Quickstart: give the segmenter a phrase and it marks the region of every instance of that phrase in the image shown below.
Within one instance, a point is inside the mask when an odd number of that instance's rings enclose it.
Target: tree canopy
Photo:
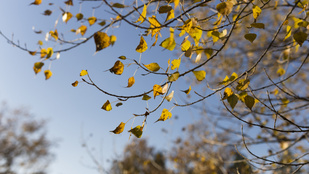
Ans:
[[[115,81],[125,82],[127,93],[109,92],[116,90],[106,88],[88,68],[76,73],[81,77],[72,82],[72,88],[88,85],[103,93],[106,97],[106,102],[102,103],[101,109],[109,112],[129,102],[144,101],[146,109],[142,110],[131,109],[129,114],[110,131],[120,135],[124,130],[137,137],[141,138],[149,117],[155,117],[159,124],[173,117],[173,110],[182,107],[198,107],[201,113],[211,117],[210,122],[218,131],[228,131],[235,136],[233,143],[244,148],[252,158],[246,158],[251,164],[262,170],[270,170],[284,166],[292,166],[299,170],[308,163],[307,150],[309,128],[307,114],[309,102],[308,92],[308,39],[308,0],[289,1],[267,0],[233,0],[221,1],[199,0],[184,1],[174,0],[129,1],[87,0],[58,2],[36,0],[29,4],[45,10],[42,14],[53,18],[54,13],[61,16],[49,25],[54,29],[47,31],[35,30],[35,33],[44,35],[37,45],[24,46],[0,32],[3,37],[11,44],[35,57],[33,69],[35,74],[44,74],[46,80],[50,79],[53,75],[51,66],[46,65],[58,60],[63,52],[73,51],[90,42],[96,57],[110,47],[117,47],[118,36],[112,32],[124,27],[133,27],[141,33],[131,37],[137,37],[139,42],[133,43],[128,40],[128,44],[134,44],[135,49],[127,51],[138,53],[139,59],[115,53],[115,57],[107,59],[113,62],[111,67],[103,73],[114,76]],[[251,149],[261,144],[268,145],[267,155],[258,155]],[[158,48],[163,49],[160,59],[148,61],[149,53]],[[216,107],[208,107],[205,101],[214,95],[218,95]],[[278,160],[289,152],[294,154],[287,160]],[[130,93],[130,89],[138,86],[142,86],[137,93]],[[128,128],[127,122],[134,122],[135,126]],[[172,53],[173,57],[167,57],[164,53]],[[175,87],[181,83],[182,90]],[[255,133],[249,133],[252,128]],[[136,120],[131,118],[142,118]]]

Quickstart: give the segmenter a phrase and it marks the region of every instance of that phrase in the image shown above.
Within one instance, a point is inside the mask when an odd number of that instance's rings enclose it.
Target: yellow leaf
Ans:
[[[189,20],[185,21],[183,26],[181,26],[181,29],[188,33],[189,33],[193,24],[192,25],[192,20],[191,19],[187,19]]]
[[[46,59],[50,58],[53,54],[53,48],[50,47],[46,49],[48,50],[45,52],[47,52],[46,57]]]
[[[128,88],[132,86],[133,86],[134,82],[135,84],[135,80],[134,76],[133,76],[129,78],[128,81],[128,87],[127,85]]]
[[[295,33],[294,33],[293,37],[296,42],[297,42],[301,47],[304,42],[305,41],[306,41],[308,35],[304,32],[300,31]]]
[[[144,94],[142,100],[148,101],[147,100],[151,99],[151,97],[146,94]]]
[[[77,86],[79,82],[77,81],[76,81],[72,83],[72,86],[75,87]]]
[[[153,87],[153,94],[155,100],[155,97],[162,94],[162,87],[159,85],[155,84]]]
[[[259,8],[261,7],[259,7],[255,5],[254,5],[252,9],[253,13],[253,14],[254,19],[258,19],[256,18],[261,14],[262,10]]]
[[[118,38],[114,35],[111,35],[110,38],[110,44],[113,46],[117,39]]]
[[[173,0],[175,8],[174,6],[175,10],[176,9],[179,3],[179,0]]]
[[[191,43],[188,39],[187,41],[187,36],[183,41],[181,45],[181,49],[184,53],[185,52],[191,47]]]
[[[216,7],[217,11],[224,16],[229,15],[232,11],[233,7],[233,3],[230,1],[226,1],[228,2],[223,2],[218,4]]]
[[[281,76],[285,74],[285,69],[281,68],[280,67],[277,71],[277,73],[280,77]]]
[[[173,70],[177,68],[177,70],[178,70],[181,63],[181,58],[177,59],[175,59],[170,63],[172,64],[171,69]]]
[[[94,35],[94,39],[96,47],[96,52],[100,51],[101,50],[108,47],[110,44],[110,38],[106,33],[102,32],[96,32]]]
[[[175,71],[172,75],[171,73],[171,76],[168,77],[168,80],[171,82],[175,81],[179,78],[179,74],[180,75],[178,71],[176,73]]]
[[[28,51],[29,54],[33,56],[36,55],[37,52],[35,51]]]
[[[174,94],[174,92],[173,90],[170,94],[165,97],[165,98],[169,103],[172,99]]]
[[[108,99],[103,105],[101,108],[102,109],[107,111],[111,111],[112,109],[112,107]]]
[[[125,127],[125,123],[123,122],[121,122],[115,129],[115,130],[109,132],[113,132],[114,134],[118,134],[122,133]]]
[[[164,121],[171,118],[172,117],[172,113],[168,111],[168,110],[164,108],[162,112],[160,117],[156,122],[160,121]]]
[[[220,39],[219,37],[220,33],[217,31],[211,31],[211,36],[213,39],[214,44],[216,42]]]
[[[88,22],[90,26],[94,24],[97,20],[97,18],[93,16],[88,18]]]
[[[86,31],[87,31],[87,27],[85,25],[81,25],[76,31],[76,34],[79,34],[80,33],[83,37]]]
[[[139,45],[137,46],[136,51],[140,53],[142,53],[148,49],[147,43],[146,42],[143,37],[144,36],[141,36]]]
[[[286,31],[287,29],[286,35],[284,39],[285,40],[291,36],[292,28],[290,25],[287,25]]]
[[[89,74],[88,73],[87,70],[83,70],[80,72],[80,76],[84,76]]]
[[[222,16],[219,12],[218,15],[217,21],[212,25],[220,25],[223,18],[223,14]]]
[[[147,6],[144,4],[143,10],[137,21],[135,23],[139,22],[140,20],[140,24],[144,22],[146,18],[147,10]]]
[[[257,35],[253,33],[249,33],[244,35],[245,39],[251,42],[252,44],[255,39],[256,39]]]
[[[42,67],[43,67],[44,63],[42,62],[36,62],[34,65],[33,69],[35,73],[36,74],[40,72]]]
[[[43,43],[40,39],[38,42],[38,45],[42,46],[43,44]]]
[[[223,100],[227,99],[229,97],[234,94],[234,93],[231,88],[227,87],[226,89],[225,87],[224,95],[222,99]]]
[[[52,76],[52,72],[50,70],[46,70],[44,71],[45,79],[46,80],[47,80]]]
[[[242,91],[248,88],[248,87],[250,83],[251,82],[247,79],[241,79],[240,81],[239,79],[238,86],[237,84],[236,88],[238,91]]]
[[[78,21],[83,19],[84,15],[81,13],[80,13],[76,14],[75,18],[76,17]]]
[[[195,43],[195,45],[198,45],[199,41],[202,36],[202,32],[203,33],[201,29],[200,30],[200,26],[196,26],[198,27],[191,27],[190,32],[189,30],[189,35],[194,39]]]
[[[141,138],[143,131],[143,127],[139,125],[134,128],[128,131],[129,132],[130,132],[138,138]]]
[[[124,69],[124,65],[121,61],[117,60],[114,65],[110,70],[110,72],[116,74],[117,75],[121,75],[122,74]]]
[[[62,18],[63,22],[67,23],[73,16],[72,13],[68,12],[64,12],[62,15]]]
[[[148,21],[150,22],[150,29],[149,29],[151,32],[152,37],[157,33],[160,31],[161,27],[161,25],[159,21],[157,20],[155,15],[151,16],[153,17],[148,17]]]
[[[46,49],[44,48],[43,47],[40,51],[41,55],[40,54],[40,58],[42,58],[46,57],[47,53]]]
[[[191,86],[190,85],[188,89],[183,91],[184,92],[188,95],[189,94],[191,90]]]
[[[42,0],[36,0],[29,5],[40,5],[42,2]]]
[[[148,70],[156,72],[156,71],[160,70],[160,66],[156,63],[151,63],[147,65],[144,65]]]
[[[175,46],[176,46],[176,42],[175,42],[174,38],[170,38],[170,37],[166,39],[159,45],[162,47],[171,51],[174,50]]]
[[[202,70],[200,71],[193,71],[193,72],[195,76],[198,81],[202,81],[204,78],[205,80],[206,72]]]
[[[73,6],[73,0],[69,0],[65,1],[65,4],[68,5]]]
[[[55,31],[51,31],[49,32],[52,37],[57,41],[58,39],[58,33],[56,28]]]
[[[165,21],[165,22],[169,20],[174,18],[175,17],[173,8],[172,10],[169,11],[167,15],[167,17]]]

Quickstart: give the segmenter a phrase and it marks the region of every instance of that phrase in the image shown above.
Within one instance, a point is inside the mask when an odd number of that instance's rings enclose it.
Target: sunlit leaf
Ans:
[[[80,72],[80,76],[84,76],[89,74],[88,73],[87,70],[83,70]]]
[[[97,20],[97,18],[93,16],[88,18],[88,22],[90,26],[94,24]]]
[[[115,129],[115,130],[109,132],[113,132],[114,134],[118,134],[122,133],[125,127],[125,123],[123,122],[121,122]]]
[[[161,42],[160,46],[171,51],[174,50],[175,46],[176,46],[176,42],[175,42],[174,38],[169,38],[171,37],[167,38],[162,42]]]
[[[144,100],[146,101],[152,98],[146,94],[144,94],[142,98],[142,100]]]
[[[285,40],[291,36],[292,31],[292,27],[289,25],[287,25],[286,31],[287,29],[286,35],[284,39]]]
[[[162,94],[165,94],[167,92],[169,84],[168,86],[168,83],[166,83],[162,88]]]
[[[111,35],[110,38],[110,44],[113,46],[117,39],[118,38],[114,35]]]
[[[128,87],[132,87],[135,82],[135,79],[133,75],[132,77],[131,77],[128,79],[128,83],[127,87],[130,88]]]
[[[124,69],[124,65],[121,61],[117,60],[114,65],[110,70],[110,72],[111,72],[117,75],[121,75],[122,74]]]
[[[153,17],[148,17],[148,21],[150,22],[150,26],[149,28],[151,29],[149,29],[151,32],[152,37],[159,32],[161,28],[161,24],[160,23],[157,19],[155,15],[151,16]]]
[[[189,33],[193,24],[192,23],[192,19],[188,19],[188,20],[184,22],[183,26],[181,26],[182,30],[183,30],[188,33]]]
[[[156,63],[151,63],[147,65],[144,65],[148,70],[156,72],[156,71],[160,70],[160,66]]]
[[[94,35],[94,39],[96,47],[96,52],[97,52],[103,49],[108,47],[110,44],[110,37],[104,32],[96,32]]]
[[[188,35],[184,40],[181,45],[181,50],[184,52],[188,50],[191,46],[191,42],[188,40],[187,41]]]
[[[143,37],[144,36],[141,36],[139,45],[136,47],[136,51],[140,53],[142,53],[148,49],[147,43],[146,42]]]
[[[41,55],[40,54],[40,58],[42,58],[46,57],[47,53],[47,50],[44,48],[43,47],[40,51]]]
[[[173,90],[170,94],[165,97],[165,98],[169,103],[172,99],[174,94],[174,92]]]
[[[256,39],[257,35],[254,33],[249,33],[244,35],[245,39],[251,42],[252,44],[255,39]]]
[[[168,111],[168,110],[164,108],[162,112],[160,117],[156,122],[160,121],[164,121],[171,118],[172,117],[172,113]]]
[[[46,80],[47,80],[52,76],[52,72],[50,70],[46,70],[44,71],[45,79]]]
[[[227,98],[227,100],[230,105],[232,109],[234,109],[239,99],[238,98],[235,94],[233,94]]]
[[[153,87],[153,94],[154,98],[159,95],[163,94],[162,91],[162,87],[159,85],[155,84]]]
[[[200,29],[200,26],[195,26],[197,27],[191,27],[190,32],[189,30],[189,34],[194,40],[196,45],[198,45],[199,41],[202,36],[203,31]]]
[[[300,31],[295,33],[294,33],[293,37],[296,42],[297,42],[301,47],[304,42],[305,41],[306,41],[308,35],[304,32]]]
[[[262,10],[259,8],[261,7],[259,7],[255,5],[254,5],[252,9],[254,19],[258,19],[256,18],[261,14]]]
[[[225,87],[224,94],[224,95],[222,99],[223,100],[227,99],[229,97],[234,94],[234,93],[231,88],[227,87],[226,89]]]
[[[38,42],[38,45],[42,46],[43,44],[43,43],[40,39]]]
[[[56,40],[58,40],[58,33],[56,28],[55,31],[50,31],[49,34]]]
[[[251,82],[247,79],[242,79],[238,81],[238,86],[237,84],[236,88],[238,91],[242,91],[248,88],[248,87],[250,83]]]
[[[180,75],[178,71],[176,72],[175,72],[168,77],[168,80],[171,82],[175,81],[179,78],[179,74]]]
[[[35,73],[36,74],[40,72],[42,67],[43,67],[44,63],[42,62],[36,62],[34,65],[33,69]]]
[[[37,51],[28,51],[29,54],[33,56],[36,55]]]
[[[173,9],[169,11],[166,18],[165,22],[174,18],[175,18],[174,11]]]
[[[201,81],[205,79],[206,74],[207,73],[203,70],[199,71],[193,71],[193,72],[195,76],[198,81]]]
[[[48,47],[46,51],[47,55],[46,53],[46,59],[50,58],[53,54],[54,52],[53,53],[53,48],[49,47],[49,49]]]
[[[81,13],[80,13],[76,14],[75,18],[76,17],[78,21],[83,19],[84,15]]]
[[[277,70],[277,74],[280,76],[284,75],[286,71],[284,70],[286,69],[280,68]]]
[[[29,5],[40,5],[42,2],[42,0],[36,0]]]
[[[74,88],[75,87],[77,86],[79,82],[77,81],[76,81],[71,84]]]
[[[252,97],[248,95],[244,98],[245,100],[245,105],[251,110],[252,110],[252,106],[253,107],[255,103],[255,99]]]
[[[173,70],[177,68],[177,70],[178,70],[181,63],[181,58],[177,59],[175,59],[170,63],[172,64],[171,69]]]
[[[104,105],[100,108],[107,111],[111,111],[112,109],[112,107],[109,100],[108,100],[103,104]]]
[[[73,16],[72,13],[68,12],[64,12],[62,15],[62,18],[63,22],[67,23]]]
[[[138,138],[141,138],[143,131],[143,127],[139,125],[134,128],[128,131],[129,132],[130,132]]]
[[[189,94],[191,90],[191,86],[190,85],[188,89],[183,91],[185,93],[188,95]]]
[[[76,34],[79,34],[80,33],[83,37],[84,35],[85,34],[87,30],[87,26],[83,25],[82,25],[76,30]]]
[[[144,22],[146,18],[147,10],[147,6],[144,4],[143,10],[137,21],[134,23],[140,22],[140,24]]]

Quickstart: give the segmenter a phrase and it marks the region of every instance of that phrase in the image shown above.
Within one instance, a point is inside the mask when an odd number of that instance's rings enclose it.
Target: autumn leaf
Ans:
[[[58,33],[56,28],[55,31],[50,31],[49,33],[57,42],[58,38]]]
[[[33,56],[36,55],[37,51],[28,51],[29,54]]]
[[[133,75],[132,78],[131,76],[128,80],[128,83],[127,88],[132,87],[135,82],[135,79]]]
[[[111,111],[112,109],[112,107],[108,99],[103,105],[101,108],[102,109],[107,111]]]
[[[141,25],[145,20],[146,18],[147,9],[147,6],[144,4],[143,10],[137,21],[134,23],[140,22]]]
[[[287,25],[286,32],[287,30],[286,35],[284,39],[285,40],[291,36],[292,31],[292,27],[289,25]]]
[[[162,94],[165,94],[167,92],[169,84],[168,86],[168,83],[166,83],[162,88]]]
[[[238,86],[237,84],[236,88],[238,91],[242,91],[248,88],[248,87],[250,83],[251,82],[247,79],[241,79],[240,81],[239,79]]]
[[[213,52],[213,49],[209,48],[205,48],[207,49],[204,49],[204,53],[208,59],[212,56]]]
[[[171,51],[173,51],[176,45],[175,39],[170,37],[168,38],[167,38],[162,42],[161,42],[160,46]]]
[[[229,15],[232,11],[233,7],[233,3],[231,1],[228,1],[220,3],[216,6],[217,11],[224,16]]]
[[[175,18],[174,10],[173,9],[169,11],[166,18],[165,22],[174,18]]]
[[[179,77],[179,75],[180,75],[178,71],[174,73],[169,76],[168,79],[170,82],[176,81]]]
[[[116,107],[122,106],[124,104],[122,102],[118,102],[116,105]]]
[[[136,47],[136,51],[140,53],[142,53],[148,49],[147,43],[146,42],[143,37],[144,36],[141,36],[139,45]]]
[[[158,11],[160,13],[158,14],[167,13],[173,9],[172,6],[169,5],[166,5],[159,7]]]
[[[125,123],[123,122],[121,122],[115,129],[115,130],[109,132],[113,132],[114,134],[118,134],[122,133],[125,127]]]
[[[142,98],[142,100],[144,100],[146,101],[152,98],[146,94],[144,94]]]
[[[150,21],[150,26],[149,28],[151,29],[149,29],[151,32],[152,37],[156,34],[161,30],[161,25],[159,21],[157,19],[155,15],[152,15],[154,16],[148,18],[149,23]]]
[[[84,76],[89,74],[88,73],[87,70],[83,70],[80,72],[80,76]]]
[[[94,35],[94,39],[96,47],[96,52],[100,51],[101,50],[108,47],[110,44],[110,38],[106,33],[102,32],[96,32]]]
[[[119,56],[118,58],[122,60],[126,60],[127,59],[126,56]]]
[[[76,81],[71,84],[74,88],[75,87],[77,86],[79,82],[77,81]]]
[[[284,70],[286,69],[280,68],[277,70],[277,74],[280,76],[284,75],[286,71]]]
[[[53,48],[49,47],[48,49],[47,47],[46,54],[46,59],[48,59],[52,56],[54,52],[53,53]]]
[[[75,17],[77,18],[77,21],[82,20],[84,16],[82,13],[78,13],[78,15],[77,13]]]
[[[153,94],[154,98],[157,96],[162,94],[162,87],[159,85],[155,84],[153,87]]]
[[[33,69],[35,73],[36,74],[40,72],[42,67],[43,67],[44,63],[42,62],[36,62],[34,65]]]
[[[224,94],[224,95],[222,99],[223,100],[227,99],[229,97],[234,94],[234,93],[231,88],[227,87],[226,89],[225,87]]]
[[[147,65],[144,65],[148,70],[156,72],[156,71],[160,70],[160,66],[156,63],[151,63]]]
[[[186,38],[190,37],[189,36],[185,37],[185,38],[182,43],[181,45],[181,49],[184,53],[185,52],[191,47],[191,42]]]
[[[202,32],[203,33],[201,29],[200,30],[200,26],[195,26],[197,27],[191,27],[190,32],[189,30],[189,34],[194,40],[196,45],[198,45],[199,41],[202,36]]]
[[[160,117],[156,122],[160,121],[164,121],[171,118],[172,117],[172,113],[168,111],[168,110],[164,108],[162,112]]]
[[[253,33],[249,33],[244,35],[245,39],[251,42],[252,44],[255,39],[256,39],[257,35]]]
[[[200,71],[193,71],[193,72],[195,76],[198,81],[202,81],[204,78],[205,80],[206,72],[202,70]]]
[[[117,75],[121,75],[122,74],[124,69],[124,65],[121,61],[117,60],[114,65],[110,70],[110,72],[116,74]]]
[[[93,16],[91,17],[89,17],[88,20],[89,25],[92,26],[97,20],[97,18]]]
[[[174,59],[171,63],[172,64],[171,69],[173,70],[177,68],[178,71],[181,61],[181,58],[178,59]]]
[[[40,58],[42,58],[46,57],[47,53],[47,50],[44,48],[43,47],[40,51],[41,55],[40,54]]]
[[[42,2],[42,0],[36,0],[29,5],[40,5]]]
[[[174,89],[170,94],[165,97],[165,98],[169,103],[172,99],[174,94]]]
[[[259,8],[261,7],[259,7],[255,5],[254,5],[252,9],[254,19],[258,19],[256,18],[261,14],[262,10]]]
[[[67,23],[73,16],[72,13],[68,12],[64,12],[62,15],[62,18],[63,22]]]
[[[45,79],[46,80],[47,80],[52,76],[52,72],[50,70],[46,70],[44,71]]]
[[[119,8],[125,8],[126,6],[122,4],[118,3],[114,3],[113,5],[112,3],[112,7]]]
[[[104,26],[106,23],[106,21],[104,20],[98,23],[100,26]]]
[[[139,125],[134,128],[128,131],[129,132],[136,136],[137,138],[141,138],[143,131],[143,127]]]
[[[110,44],[113,46],[117,39],[118,38],[114,35],[111,35],[110,38]]]
[[[84,35],[85,34],[87,30],[87,26],[83,25],[82,25],[76,30],[76,34],[79,34],[80,33],[83,37]]]
[[[73,0],[68,0],[64,2],[66,5],[73,6]]]
[[[190,87],[186,90],[184,90],[182,91],[188,95],[189,94],[191,90],[191,86],[188,86]]]

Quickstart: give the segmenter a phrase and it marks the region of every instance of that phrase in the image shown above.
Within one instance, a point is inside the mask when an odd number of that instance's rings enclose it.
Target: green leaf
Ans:
[[[193,72],[195,76],[198,81],[202,81],[204,78],[205,80],[206,72],[202,70],[200,71],[193,71]]]
[[[248,95],[246,97],[245,95],[244,102],[245,100],[245,105],[251,110],[252,110],[252,106],[253,107],[255,103],[255,99],[252,97]]]
[[[294,33],[293,37],[296,42],[297,42],[301,47],[304,42],[305,41],[306,41],[308,35],[305,33],[300,31],[296,33]]]
[[[233,94],[227,98],[227,100],[230,105],[233,110],[236,105],[239,99],[238,98],[235,94]]]
[[[112,7],[119,8],[125,8],[126,6],[122,4],[118,3],[114,3],[112,6]]]
[[[168,80],[171,82],[175,81],[179,78],[179,74],[180,75],[178,71],[172,74],[172,75],[168,77]]]
[[[143,131],[143,127],[142,127],[139,125],[134,128],[128,131],[129,132],[130,132],[138,138],[141,138]]]
[[[142,98],[142,100],[144,100],[146,101],[152,98],[146,94],[144,94]]]
[[[265,27],[264,23],[252,23],[251,26],[252,27],[254,28],[265,29]]]
[[[168,5],[163,5],[165,6],[161,6],[158,11],[160,13],[158,14],[167,13],[169,12],[173,9],[172,6]]]
[[[225,16],[225,15],[229,15],[231,12],[233,7],[233,3],[230,1],[225,2],[219,3],[216,7],[217,11],[221,14]]]
[[[78,13],[77,15],[76,13],[76,17],[78,21],[83,19],[84,15],[82,13]]]
[[[147,65],[144,65],[148,70],[156,72],[156,71],[160,70],[160,66],[156,63],[151,63]]]
[[[118,102],[116,105],[116,107],[122,106],[124,104],[122,102]]]
[[[245,39],[251,42],[252,44],[255,39],[256,39],[257,35],[253,33],[249,33],[244,35]]]

